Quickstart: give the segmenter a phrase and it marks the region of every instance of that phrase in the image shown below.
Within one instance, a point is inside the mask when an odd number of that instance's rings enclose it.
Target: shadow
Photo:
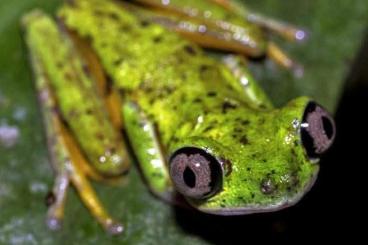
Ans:
[[[364,225],[363,213],[366,213],[367,206],[363,204],[366,197],[368,186],[367,182],[368,178],[365,166],[368,162],[366,154],[368,150],[368,124],[365,118],[368,114],[368,31],[366,37],[347,78],[344,92],[336,114],[337,134],[335,143],[331,150],[321,160],[321,170],[317,183],[303,200],[295,206],[279,212],[274,213],[232,217],[226,217],[214,216],[177,208],[175,212],[177,221],[184,231],[200,237],[214,244],[248,244],[252,242],[260,243],[265,242],[294,242],[317,241],[323,238],[334,240],[346,239],[359,241],[359,237],[364,235],[363,230]]]

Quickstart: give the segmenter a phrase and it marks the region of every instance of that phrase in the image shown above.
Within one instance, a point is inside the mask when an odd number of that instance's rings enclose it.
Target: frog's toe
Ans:
[[[122,233],[123,233],[124,229],[124,227],[121,223],[117,222],[112,222],[112,223],[106,226],[106,229],[109,234],[114,235],[118,235]]]
[[[55,231],[60,230],[62,226],[62,222],[63,223],[61,219],[53,216],[50,216],[46,218],[46,224],[49,229]]]

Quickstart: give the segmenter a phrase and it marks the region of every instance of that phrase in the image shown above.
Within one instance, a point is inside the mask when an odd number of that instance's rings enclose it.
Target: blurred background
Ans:
[[[309,194],[296,206],[277,213],[234,217],[217,217],[172,207],[154,198],[143,184],[135,168],[133,168],[127,185],[118,188],[99,184],[95,185],[101,199],[112,214],[126,224],[127,228],[125,235],[112,238],[104,233],[82,205],[73,190],[69,194],[66,207],[66,216],[63,230],[57,233],[50,232],[44,225],[46,210],[43,199],[52,184],[53,178],[48,162],[42,126],[25,47],[19,26],[19,18],[26,12],[37,7],[53,14],[60,2],[55,0],[15,0],[0,2],[0,244],[89,244],[99,242],[105,244],[244,244],[252,242],[303,242],[311,240],[347,238],[351,241],[363,238],[366,209],[364,200],[367,193],[366,150],[368,136],[365,117],[367,112],[368,82],[368,5],[366,0],[345,1],[341,0],[310,1],[302,0],[255,0],[241,1],[259,12],[305,27],[310,33],[309,41],[301,44],[287,43],[276,38],[276,42],[305,66],[305,75],[299,79],[268,61],[253,62],[250,68],[275,103],[280,106],[296,96],[305,95],[313,97],[336,115],[338,138],[331,151],[322,159],[319,179]]]

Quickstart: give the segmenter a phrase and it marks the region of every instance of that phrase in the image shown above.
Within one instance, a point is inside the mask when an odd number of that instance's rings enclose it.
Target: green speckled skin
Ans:
[[[23,19],[24,25],[27,26],[27,40],[34,56],[38,57],[39,66],[44,66],[47,72],[46,76],[53,78],[49,80],[51,89],[53,88],[59,107],[59,112],[75,134],[78,142],[84,150],[91,164],[102,173],[106,175],[120,175],[127,167],[127,155],[123,146],[121,138],[111,126],[108,116],[103,109],[103,103],[98,95],[93,81],[85,70],[81,61],[72,49],[71,44],[67,39],[62,36],[54,22],[50,18],[42,17],[42,13],[35,13]]]
[[[175,151],[183,147],[195,147],[203,149],[215,157],[221,164],[224,171],[222,189],[215,195],[200,201],[187,198],[192,206],[206,212],[224,215],[273,211],[295,204],[312,185],[318,172],[318,165],[309,159],[301,143],[300,132],[301,123],[305,109],[311,99],[304,97],[295,99],[282,108],[275,108],[247,70],[241,57],[227,56],[223,61],[208,56],[201,48],[157,24],[147,21],[139,10],[114,1],[86,0],[74,0],[60,8],[59,15],[67,28],[77,32],[81,37],[90,42],[108,76],[120,92],[123,99],[122,114],[125,129],[144,176],[150,188],[159,195],[166,197],[174,190],[168,171],[168,160]],[[85,88],[95,86],[83,68],[83,64],[71,54],[53,46],[37,42],[39,35],[44,35],[41,30],[31,38],[34,42],[31,48],[43,53],[44,63],[51,70],[55,89],[64,118],[71,127],[88,159],[100,159],[108,147],[98,138],[99,132],[111,142],[121,145],[120,139],[106,123],[107,118],[96,93],[85,94]],[[214,18],[227,19],[246,28],[260,54],[264,52],[267,45],[260,28],[228,13],[220,7],[194,1],[172,1],[173,6],[192,5],[204,11],[210,8]],[[107,164],[92,160],[93,166],[103,173],[118,173],[123,165]],[[80,77],[81,83],[69,86],[65,78],[67,74]],[[45,35],[56,31],[54,26],[45,24]],[[55,33],[51,43],[64,42]],[[125,150],[119,150],[119,156],[125,160]],[[93,109],[95,117],[88,116],[89,109]],[[58,60],[66,66],[58,66]],[[32,28],[28,33],[32,36]]]
[[[186,146],[195,146],[205,149],[229,165],[224,178],[222,191],[207,200],[201,201],[188,200],[192,205],[206,212],[222,214],[234,214],[271,211],[288,206],[299,200],[312,184],[318,170],[318,165],[311,163],[301,145],[299,133],[300,122],[309,99],[305,98],[296,99],[281,109],[274,109],[267,99],[248,74],[253,91],[260,95],[253,98],[243,91],[238,78],[221,62],[207,56],[196,46],[155,24],[147,23],[124,11],[124,7],[117,8],[113,2],[107,1],[98,5],[93,1],[74,1],[74,5],[62,7],[59,14],[68,27],[78,32],[81,36],[90,40],[108,74],[123,94],[126,101],[132,101],[156,127],[165,160],[177,149]],[[144,133],[130,138],[138,156],[142,159],[142,148],[137,151],[137,145],[145,143]],[[267,185],[270,190],[265,194],[261,187]],[[156,178],[152,175],[146,175],[146,179]],[[128,130],[137,127],[127,124]]]

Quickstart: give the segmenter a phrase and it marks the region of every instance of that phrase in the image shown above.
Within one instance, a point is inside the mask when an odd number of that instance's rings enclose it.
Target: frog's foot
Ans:
[[[267,56],[273,61],[280,66],[292,71],[295,77],[299,78],[303,76],[304,74],[304,70],[303,66],[293,60],[277,45],[273,42],[269,42],[268,48],[267,51]]]
[[[107,232],[113,235],[118,234],[123,232],[123,226],[112,218],[105,209],[96,194],[87,177],[91,173],[85,169],[86,161],[82,154],[78,149],[76,143],[60,120],[57,112],[49,111],[54,120],[53,126],[55,131],[52,132],[56,134],[53,138],[54,140],[53,144],[49,144],[53,165],[57,173],[55,183],[52,192],[47,196],[46,201],[49,207],[46,222],[47,226],[52,230],[57,230],[61,228],[64,215],[64,210],[66,195],[71,183],[75,187],[82,201],[96,219],[104,228]],[[56,153],[60,155],[52,155]]]
[[[65,147],[69,155],[69,159],[65,163],[65,168],[68,172],[69,180],[76,189],[84,205],[88,208],[91,213],[95,218],[104,228],[110,234],[114,235],[122,233],[124,229],[122,225],[111,217],[105,209],[96,194],[87,177],[90,173],[83,167],[88,164],[77,146],[75,141],[70,134],[66,128],[61,124],[60,126],[60,130]]]
[[[69,187],[70,181],[65,170],[64,173],[59,173],[55,180],[54,186],[52,191],[47,194],[45,202],[48,207],[48,211],[46,220],[46,224],[50,230],[58,230],[62,227],[62,223],[64,216],[64,209],[67,191]]]

